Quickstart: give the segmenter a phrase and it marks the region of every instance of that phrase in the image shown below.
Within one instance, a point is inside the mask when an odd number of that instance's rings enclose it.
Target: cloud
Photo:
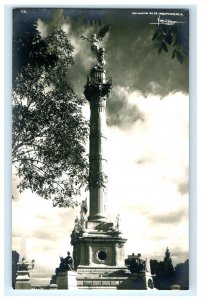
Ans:
[[[122,14],[121,19],[117,19],[119,24],[112,19],[113,23],[111,34],[108,44],[108,68],[113,77],[114,85],[123,85],[127,86],[132,90],[138,90],[145,95],[152,94],[164,96],[169,94],[171,92],[182,91],[188,94],[188,61],[182,64],[175,60],[171,60],[171,54],[167,53],[162,53],[159,56],[156,49],[153,44],[152,38],[155,28],[149,25],[146,18],[139,24],[137,18],[130,19],[128,20],[129,24],[126,26],[125,18],[128,17],[128,12],[126,11]],[[121,21],[123,22],[124,26],[122,26]]]
[[[143,19],[131,15],[131,11],[127,10],[118,10],[114,11],[110,10],[95,11],[60,9],[54,9],[52,12],[52,20],[45,20],[39,19],[38,24],[40,32],[44,35],[50,33],[55,26],[61,26],[67,33],[74,47],[75,68],[72,70],[71,79],[77,92],[82,93],[83,87],[86,82],[87,75],[90,68],[96,63],[90,50],[89,43],[81,40],[81,34],[89,38],[93,32],[98,32],[102,25],[108,24],[112,24],[110,35],[105,37],[106,59],[106,68],[113,78],[113,82],[114,86],[125,86],[132,90],[138,90],[145,95],[151,94],[165,96],[172,92],[182,91],[188,94],[188,59],[182,65],[176,60],[171,60],[171,53],[162,53],[158,55],[153,43],[152,38],[156,28],[149,24],[150,16]],[[93,27],[89,24],[93,18]]]
[[[47,27],[43,21],[39,18],[37,21],[37,28],[42,38],[44,38],[48,35],[47,31]]]
[[[188,205],[189,203],[188,194],[180,193],[179,188],[181,182],[188,182],[188,145],[189,141],[188,130],[188,97],[182,93],[171,94],[165,97],[150,95],[145,97],[139,91],[130,93],[127,89],[123,91],[129,104],[137,106],[143,115],[143,121],[138,120],[129,126],[124,130],[120,127],[109,127],[107,132],[108,140],[107,150],[108,156],[108,197],[107,204],[110,218],[114,220],[116,215],[120,212],[122,230],[128,241],[125,246],[126,253],[141,252],[145,256],[151,256],[159,257],[164,254],[161,252],[168,247],[177,247],[183,251],[188,252]],[[179,261],[179,256],[175,259],[175,263]]]
[[[186,259],[189,259],[189,255],[188,251],[184,251],[186,250],[182,251],[181,249],[176,248],[172,248],[171,251],[171,257],[173,262],[178,262],[176,263],[185,262]]]
[[[122,87],[117,86],[111,96],[107,102],[107,125],[110,126],[118,126],[123,129],[126,129],[133,125],[133,123],[139,120],[139,121],[143,121],[144,119],[143,113],[140,111],[137,105],[129,103],[127,97],[128,97],[128,93],[126,89]]]
[[[63,9],[55,9],[50,12],[52,12],[51,15],[52,16],[51,20],[42,20],[40,17],[37,21],[37,27],[42,37],[45,37],[52,32],[53,29],[57,27],[62,27],[63,25],[63,28],[66,32],[67,28],[68,27],[64,27],[64,22],[65,22],[64,18]]]
[[[87,23],[87,17],[89,20],[89,16],[86,15],[84,11],[77,13],[71,10],[67,11],[63,9],[53,9],[52,12],[52,20],[44,20],[38,19],[37,23],[39,32],[40,32],[42,37],[44,37],[51,33],[55,27],[61,27],[67,34],[74,49],[73,55],[75,63],[73,68],[69,72],[70,76],[68,77],[70,82],[75,88],[76,92],[83,95],[84,86],[86,83],[88,72],[95,64],[96,60],[95,56],[91,53],[90,46],[89,42],[81,40],[81,36],[83,35],[89,38],[94,31],[99,31],[101,27],[99,23],[94,23],[92,27],[88,21]],[[69,11],[70,17],[68,14]]]
[[[174,122],[177,123],[176,115],[181,116],[186,119],[185,124],[181,124],[182,128],[181,129],[181,134],[185,133],[188,128],[188,96],[180,92],[170,94],[164,97],[157,95],[150,94],[145,97],[142,92],[138,91],[131,91],[130,88],[123,86],[117,86],[107,102],[107,122],[108,126],[113,126],[115,125],[123,129],[131,127],[135,122],[140,121],[144,121],[145,117],[147,119],[146,123],[150,118],[150,124],[153,120],[156,122],[164,121],[169,122],[169,128],[164,126],[164,134],[166,134],[165,129],[169,130],[170,126],[172,126],[170,118],[174,119]],[[176,130],[180,130],[178,124],[174,124],[176,125]],[[185,102],[184,107],[182,107],[182,102]],[[181,112],[179,111],[181,106]],[[156,114],[158,115],[156,119]],[[151,124],[152,126],[156,124]]]
[[[187,194],[189,191],[189,183],[187,182],[181,182],[178,187],[179,192],[182,194]]]
[[[66,251],[68,250],[72,251],[72,248],[70,244],[70,235],[73,229],[75,216],[79,213],[79,209],[53,208],[51,201],[48,201],[40,198],[28,190],[21,194],[19,200],[13,202],[12,209],[13,212],[12,217],[12,249],[16,250],[21,255],[21,259],[24,255],[28,261],[35,259],[36,263],[35,269],[32,272],[32,276],[37,279],[33,279],[34,284],[48,284],[52,275],[54,274],[55,268],[59,266],[59,256],[66,256]],[[43,282],[40,277],[47,277]]]
[[[184,218],[187,219],[188,217],[188,212],[187,208],[182,208],[178,211],[173,210],[175,211],[169,211],[160,215],[156,214],[157,215],[151,214],[153,215],[147,215],[146,213],[146,218],[148,218],[150,222],[156,224],[156,223],[163,224],[176,224],[181,222]]]

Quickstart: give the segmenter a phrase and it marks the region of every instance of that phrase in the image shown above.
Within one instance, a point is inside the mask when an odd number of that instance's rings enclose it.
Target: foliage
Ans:
[[[89,184],[88,183],[89,190],[92,190],[97,187],[99,188],[104,187],[102,188],[106,188],[107,182],[108,182],[108,178],[106,174],[102,172],[98,173],[94,173],[96,174],[91,173],[89,176],[88,180]]]
[[[18,68],[18,72],[13,85],[13,139],[12,156],[13,162],[20,180],[18,187],[21,192],[28,188],[43,198],[52,200],[54,206],[64,207],[69,206],[73,207],[77,203],[73,200],[73,196],[79,194],[81,189],[87,182],[88,164],[84,144],[88,135],[88,125],[82,114],[82,109],[85,100],[79,96],[75,94],[69,83],[69,70],[73,64],[73,48],[64,31],[58,28],[53,30],[52,34],[42,39],[38,32],[32,37],[26,38],[22,40],[20,45],[24,51],[23,55],[24,59],[23,64]]]
[[[172,59],[176,58],[180,63],[184,63],[183,62],[188,55],[189,51],[189,40],[188,36],[189,32],[188,28],[182,24],[176,24],[169,26],[162,24],[160,24],[154,34],[152,38],[152,39],[155,43],[155,47],[158,49],[158,53],[159,55],[162,51],[169,52],[169,49],[172,53]]]
[[[182,290],[186,290],[189,289],[189,261],[188,259],[183,263],[179,263],[181,264],[176,265],[175,270],[175,284],[181,285],[180,286]]]
[[[18,252],[13,250],[12,251],[12,288],[15,289],[16,277],[16,275],[18,267],[17,263],[19,262],[19,258],[20,256]]]
[[[164,268],[166,272],[166,274],[170,274],[170,275],[172,274],[174,269],[173,266],[171,257],[170,252],[168,248],[166,248],[164,260]]]
[[[154,285],[157,289],[161,290],[165,290],[170,289],[171,284],[172,285],[177,285],[179,286],[181,290],[185,290],[189,289],[189,260],[187,259],[184,263],[180,263],[175,266],[175,268],[173,268],[172,261],[170,255],[169,249],[167,247],[165,254],[164,260],[159,262],[160,261],[154,260],[150,260],[151,272],[151,273],[156,276],[153,277],[154,281]]]
[[[167,247],[165,254],[164,260],[159,262],[156,260],[150,260],[151,272],[156,275],[154,278],[154,285],[157,289],[162,290],[169,290],[174,281],[174,270],[171,259],[169,250]]]

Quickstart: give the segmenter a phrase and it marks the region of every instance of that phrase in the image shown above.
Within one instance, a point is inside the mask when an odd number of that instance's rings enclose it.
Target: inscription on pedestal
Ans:
[[[93,281],[93,285],[96,286],[101,286],[101,281]]]
[[[111,281],[111,285],[119,285],[119,281]]]
[[[56,284],[58,285],[58,289],[67,289],[67,276],[65,275],[61,275],[57,276]]]
[[[79,274],[83,273],[84,274],[95,274],[93,273],[97,274],[98,272],[98,274],[109,273],[110,269],[108,272],[107,269],[99,269],[93,268],[95,269],[79,269]]]
[[[88,286],[92,286],[92,281],[84,281],[84,285]]]
[[[62,272],[57,275],[56,284],[58,285],[58,289],[76,289],[77,285],[76,277],[77,273],[74,271],[69,271],[67,272]]]

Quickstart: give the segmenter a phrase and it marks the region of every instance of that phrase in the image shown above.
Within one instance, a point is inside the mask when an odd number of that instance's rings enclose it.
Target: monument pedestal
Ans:
[[[16,274],[16,278],[15,289],[31,289],[30,277],[29,270],[34,268],[35,261],[33,260],[32,259],[31,263],[27,262],[25,258],[23,257],[21,261],[17,263],[17,268],[18,270]]]
[[[31,286],[29,272],[25,270],[21,271],[18,271],[17,274],[15,286],[15,289],[21,289],[19,290],[25,289],[25,290],[33,288]]]
[[[152,276],[150,273],[145,271],[145,272],[136,273],[132,273],[129,277],[128,279],[121,283],[118,287],[118,289],[123,289],[140,290],[147,290],[152,289],[154,288]]]
[[[130,273],[126,267],[124,266],[120,267],[112,266],[98,266],[92,265],[94,266],[79,266],[77,270],[78,275],[77,278],[77,284],[79,289],[117,289],[118,286],[122,284],[125,280],[128,280]]]
[[[74,265],[77,272],[77,282],[78,288],[94,288],[92,289],[101,288],[99,289],[108,288],[116,289],[118,285],[119,285],[128,278],[130,272],[124,263],[124,243],[127,241],[121,237],[121,234],[118,229],[115,229],[113,223],[109,222],[93,222],[86,222],[85,227],[80,229],[80,231],[74,229],[71,236],[71,243],[74,249],[73,251]]]
[[[67,271],[65,272],[59,272],[56,278],[56,284],[58,289],[67,289],[71,290],[73,289],[77,289],[77,283],[76,279],[77,273],[74,271]]]

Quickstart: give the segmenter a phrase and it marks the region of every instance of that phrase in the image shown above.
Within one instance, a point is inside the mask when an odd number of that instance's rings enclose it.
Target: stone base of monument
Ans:
[[[132,274],[130,272],[125,266],[119,267],[110,267],[106,266],[102,267],[88,266],[89,267],[83,266],[79,266],[77,270],[77,283],[78,289],[101,289],[138,290],[146,290],[153,289],[153,282],[152,275],[148,272],[144,272]]]
[[[54,290],[58,289],[58,285],[56,284],[50,284],[49,287],[50,290]]]
[[[122,289],[139,290],[149,290],[154,289],[153,280],[152,275],[148,272],[145,271],[137,273],[132,273],[127,280],[123,281],[118,287],[118,289]]]
[[[71,243],[73,246],[73,253],[74,263],[77,273],[77,285],[79,289],[115,289],[125,281],[128,280],[129,276],[131,273],[125,265],[124,262],[124,244],[127,240],[122,237],[118,227],[111,222],[88,221],[84,225],[86,226],[78,230],[77,228],[72,232],[71,239]]]
[[[56,284],[58,287],[58,289],[67,289],[71,290],[73,289],[77,289],[77,282],[76,280],[77,272],[73,271],[68,271],[64,272],[59,272],[56,278]]]
[[[17,275],[15,286],[15,289],[19,289],[21,290],[25,289],[25,290],[33,288],[31,287],[30,278],[28,272],[29,271],[19,271],[18,270]]]
[[[129,270],[124,266],[120,267],[114,266],[79,266],[77,270],[77,285],[79,289],[117,289],[119,285],[120,285],[129,278],[130,274]]]

